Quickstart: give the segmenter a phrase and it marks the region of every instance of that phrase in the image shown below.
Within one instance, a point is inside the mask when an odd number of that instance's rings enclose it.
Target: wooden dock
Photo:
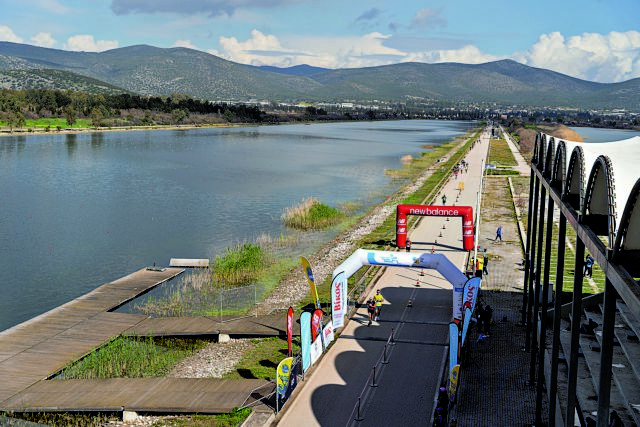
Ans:
[[[155,378],[95,380],[48,380],[70,363],[78,360],[110,340],[121,335],[216,335],[222,333],[241,335],[271,336],[284,334],[285,317],[281,314],[263,317],[251,317],[224,323],[209,317],[153,319],[143,315],[110,312],[140,295],[182,273],[182,268],[161,269],[143,269],[100,287],[85,295],[37,317],[0,333],[0,411],[97,411],[101,410],[191,413],[214,413],[227,412],[245,402],[256,388],[269,389],[271,383],[261,380],[238,380]]]

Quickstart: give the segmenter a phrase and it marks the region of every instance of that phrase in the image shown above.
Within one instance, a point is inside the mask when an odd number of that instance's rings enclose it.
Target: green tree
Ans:
[[[101,125],[101,121],[103,117],[103,115],[100,109],[96,107],[95,109],[94,107],[91,113],[92,125],[96,128],[100,127]]]
[[[223,114],[224,119],[228,122],[232,122],[235,120],[236,116],[231,110],[227,109],[226,108]]]
[[[172,118],[174,122],[174,123],[178,124],[182,122],[188,115],[188,114],[185,110],[179,109],[175,109],[173,110],[172,111]]]
[[[67,105],[64,109],[64,114],[66,121],[66,122],[69,127],[73,127],[73,126],[76,122],[76,112],[72,105]]]

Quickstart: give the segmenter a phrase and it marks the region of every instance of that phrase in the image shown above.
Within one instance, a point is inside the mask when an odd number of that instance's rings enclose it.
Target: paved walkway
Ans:
[[[435,393],[440,384],[448,351],[448,325],[452,316],[452,286],[435,271],[406,268],[387,268],[376,284],[385,299],[381,321],[367,327],[365,308],[359,309],[344,329],[340,337],[318,364],[309,371],[305,381],[301,383],[284,410],[276,419],[276,423],[283,426],[314,425],[352,425],[358,396],[362,395],[360,414],[363,418],[362,425],[430,425],[434,408]],[[426,217],[408,234],[413,243],[412,252],[444,253],[463,271],[468,252],[462,250],[462,224],[460,218],[450,218]],[[488,136],[484,135],[481,143],[475,145],[466,158],[470,166],[468,172],[450,180],[444,187],[441,194],[446,194],[448,204],[475,206],[482,173],[482,159],[486,157]],[[373,387],[372,367],[381,359],[389,360],[389,364],[380,364],[375,376],[377,387]],[[388,348],[385,356],[385,344],[393,328],[397,344]],[[412,308],[407,307],[408,298],[414,299]],[[457,191],[463,181],[465,190]]]

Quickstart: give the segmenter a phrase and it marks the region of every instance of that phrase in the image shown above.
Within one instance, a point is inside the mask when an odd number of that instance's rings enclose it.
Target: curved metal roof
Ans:
[[[636,250],[640,249],[640,219],[635,218],[640,210],[636,205],[639,197],[640,184],[640,136],[624,140],[601,143],[586,143],[557,138],[540,132],[536,138],[532,161],[546,178],[550,179],[556,187],[562,191],[562,196],[582,215],[597,234],[609,236],[609,247],[613,248],[615,241],[616,251],[624,248]],[[622,223],[625,236],[616,236]],[[603,221],[606,221],[607,232],[602,232]]]

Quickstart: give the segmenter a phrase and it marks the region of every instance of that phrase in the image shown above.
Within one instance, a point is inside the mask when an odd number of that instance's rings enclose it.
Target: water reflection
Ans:
[[[67,134],[65,140],[67,148],[67,153],[69,157],[73,157],[77,150],[77,135],[75,134]]]

